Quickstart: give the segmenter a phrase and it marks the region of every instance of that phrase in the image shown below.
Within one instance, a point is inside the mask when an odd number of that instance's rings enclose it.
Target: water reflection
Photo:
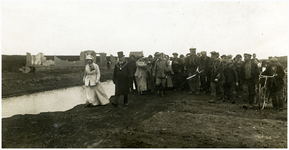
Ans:
[[[82,86],[77,86],[79,87],[74,87],[70,88],[48,91],[32,94],[16,97],[6,98],[2,99],[2,118],[10,117],[17,114],[38,114],[41,112],[65,111],[72,108],[77,105],[82,104],[84,104],[86,100],[85,89],[84,90]],[[105,91],[108,96],[109,97],[114,94],[114,85],[112,81],[107,81],[109,82],[105,82],[101,83]]]

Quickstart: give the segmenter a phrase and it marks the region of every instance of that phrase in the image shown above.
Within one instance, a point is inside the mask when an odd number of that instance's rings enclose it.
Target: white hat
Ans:
[[[86,61],[88,59],[93,60],[93,56],[91,55],[87,55],[86,57]]]

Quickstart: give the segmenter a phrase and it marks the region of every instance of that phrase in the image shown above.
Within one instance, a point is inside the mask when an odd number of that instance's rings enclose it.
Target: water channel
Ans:
[[[38,93],[15,97],[5,98],[2,99],[2,118],[5,118],[10,117],[14,115],[21,114],[38,114],[42,112],[46,112],[65,111],[70,109],[77,105],[86,103],[86,96],[85,89],[81,86],[76,87],[67,88],[49,91],[46,91]],[[103,88],[107,95],[109,97],[114,94],[114,90],[115,90],[113,82],[110,80],[111,81],[103,82],[101,83]]]

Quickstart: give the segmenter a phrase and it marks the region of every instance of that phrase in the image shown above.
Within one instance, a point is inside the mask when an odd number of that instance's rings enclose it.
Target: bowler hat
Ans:
[[[117,52],[119,58],[121,58],[125,56],[123,53],[123,51],[119,51],[121,52]]]

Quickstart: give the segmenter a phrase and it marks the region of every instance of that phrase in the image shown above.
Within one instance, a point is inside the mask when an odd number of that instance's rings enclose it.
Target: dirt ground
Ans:
[[[265,110],[249,109],[243,109],[240,98],[235,105],[227,102],[208,103],[207,100],[211,100],[209,94],[194,95],[190,95],[185,91],[168,91],[165,97],[161,97],[154,94],[138,95],[134,93],[129,96],[129,106],[123,106],[122,100],[118,108],[116,108],[111,105],[85,108],[84,104],[76,105],[73,109],[63,112],[49,112],[36,115],[18,115],[8,118],[2,119],[2,147],[5,148],[139,148],[241,148],[287,148],[287,105],[285,105],[285,110],[281,112],[272,109],[271,104]]]

